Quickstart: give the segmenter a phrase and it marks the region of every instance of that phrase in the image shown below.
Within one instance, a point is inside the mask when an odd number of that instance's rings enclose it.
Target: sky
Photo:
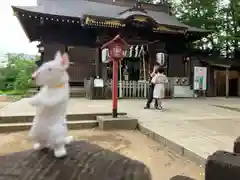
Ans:
[[[17,19],[14,15],[13,17],[13,12],[11,6],[11,5],[15,5],[28,6],[36,5],[36,0],[1,0],[0,3],[0,54],[11,52],[16,53],[37,54],[38,50],[36,47],[37,43],[30,43],[22,28]]]

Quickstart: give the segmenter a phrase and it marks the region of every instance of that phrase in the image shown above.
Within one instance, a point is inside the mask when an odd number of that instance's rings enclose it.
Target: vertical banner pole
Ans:
[[[144,77],[144,96],[146,99],[147,95],[147,84],[146,71],[146,65],[145,60],[144,51],[143,49],[142,55],[143,59],[143,63]]]
[[[123,97],[122,90],[122,62],[120,59],[119,64],[119,71],[120,69],[119,77],[120,75],[119,79],[120,83],[119,81],[119,97],[122,98]]]

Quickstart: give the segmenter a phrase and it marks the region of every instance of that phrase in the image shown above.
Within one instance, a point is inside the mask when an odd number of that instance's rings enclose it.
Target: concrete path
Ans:
[[[240,134],[240,112],[232,110],[216,107],[216,105],[221,105],[239,107],[240,109],[240,99],[208,98],[204,99],[171,99],[163,101],[165,110],[162,112],[152,109],[146,110],[143,109],[145,102],[144,100],[119,100],[119,111],[128,113],[131,116],[138,118],[140,125],[152,131],[179,146],[195,154],[204,159],[215,151],[220,149],[223,150],[232,151],[234,141]],[[72,114],[83,113],[107,113],[111,111],[111,101],[107,100],[97,100],[75,99],[71,99],[68,112]],[[23,100],[13,103],[0,110],[0,116],[34,115],[34,108],[31,107]]]
[[[12,102],[1,102],[0,100],[0,109],[4,108],[6,106]]]

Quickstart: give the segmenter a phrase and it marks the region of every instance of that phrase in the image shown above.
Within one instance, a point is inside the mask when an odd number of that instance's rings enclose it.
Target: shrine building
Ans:
[[[129,48],[125,53],[125,57],[121,62],[119,77],[121,81],[130,81],[134,82],[143,81],[147,81],[147,77],[153,66],[156,62],[156,54],[161,53],[164,55],[163,60],[159,62],[161,66],[165,68],[165,72],[168,77],[174,79],[173,84],[179,83],[183,86],[189,86],[190,90],[193,85],[193,77],[194,67],[201,64],[200,60],[190,55],[189,45],[193,42],[197,41],[211,33],[210,31],[189,26],[178,21],[177,18],[171,15],[171,5],[165,0],[161,0],[158,4],[153,4],[131,0],[38,0],[37,6],[12,6],[15,15],[18,19],[30,42],[37,41],[41,42],[38,46],[41,54],[41,63],[52,59],[57,50],[69,53],[71,64],[69,68],[70,82],[71,86],[83,86],[84,79],[92,77],[99,77],[107,81],[111,79],[111,63],[106,63],[102,53],[101,46],[118,34],[129,44]],[[206,82],[211,85],[213,80],[210,75]],[[209,74],[213,73],[209,70]],[[210,91],[214,91],[209,87]]]

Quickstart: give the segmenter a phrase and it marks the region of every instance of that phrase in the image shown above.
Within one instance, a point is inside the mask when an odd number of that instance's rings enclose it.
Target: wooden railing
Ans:
[[[149,91],[149,82],[145,81],[119,81],[118,84],[118,97],[121,98],[136,98],[140,99],[143,98],[147,98]],[[91,79],[85,79],[84,82],[84,86],[86,93],[87,98],[92,99],[111,99],[112,89],[112,81],[110,80],[104,82],[104,87],[102,88],[95,88],[93,85],[94,78],[89,78]],[[166,98],[172,97],[173,90],[173,86],[175,85],[178,78],[168,78],[169,82],[165,87],[166,88],[165,93]]]

